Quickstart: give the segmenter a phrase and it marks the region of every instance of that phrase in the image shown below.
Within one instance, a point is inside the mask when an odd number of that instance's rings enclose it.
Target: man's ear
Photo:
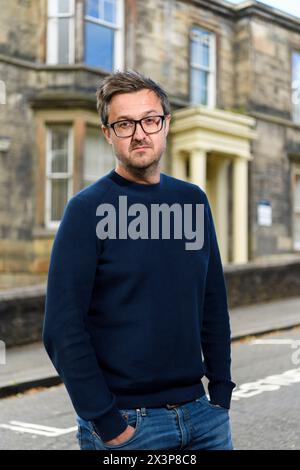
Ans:
[[[170,114],[166,116],[165,121],[165,130],[167,136],[169,132],[170,121],[171,119],[171,115]]]
[[[111,130],[107,127],[103,125],[102,124],[101,128],[104,135],[108,143],[112,145],[112,141],[110,135]]]

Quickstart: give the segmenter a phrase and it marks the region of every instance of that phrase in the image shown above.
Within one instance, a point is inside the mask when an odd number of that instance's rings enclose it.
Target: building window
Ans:
[[[292,99],[293,117],[293,121],[298,124],[300,124],[300,52],[293,52],[292,55]]]
[[[102,135],[100,129],[92,127],[88,127],[87,129],[84,150],[83,179],[84,188],[89,185],[111,170],[115,164],[111,147]]]
[[[200,104],[212,107],[214,107],[216,103],[216,88],[215,81],[216,69],[215,36],[214,34],[199,28],[193,28],[190,33],[190,100],[192,104]]]
[[[70,64],[74,63],[74,0],[48,0],[48,19],[47,42],[47,64]]]
[[[97,67],[110,72],[114,70],[123,68],[124,53],[123,52],[123,35],[124,9],[123,0],[86,0],[85,23],[85,64],[92,66]]]
[[[46,166],[46,207],[45,220],[47,228],[53,228],[57,227],[62,217],[63,211],[68,200],[72,195],[73,153],[73,145],[72,130],[70,126],[56,125],[47,128]]]
[[[293,218],[294,234],[294,249],[298,251],[300,251],[300,167],[297,174],[296,172],[295,176],[294,197],[294,214]]]

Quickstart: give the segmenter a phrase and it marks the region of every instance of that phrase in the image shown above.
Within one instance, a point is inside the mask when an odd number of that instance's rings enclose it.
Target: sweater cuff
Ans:
[[[91,421],[95,429],[95,430],[99,436],[104,442],[113,439],[123,432],[127,428],[128,424],[126,420],[125,420],[120,412],[116,406],[107,413],[100,418]]]
[[[235,388],[236,384],[232,382],[218,382],[214,383],[209,383],[208,385],[208,389],[211,403],[220,405],[225,408],[230,409],[230,405],[232,393],[232,390]]]

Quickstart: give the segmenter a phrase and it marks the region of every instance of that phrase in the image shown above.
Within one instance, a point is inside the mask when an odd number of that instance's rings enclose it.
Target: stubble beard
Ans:
[[[125,168],[129,172],[137,176],[146,176],[144,175],[150,176],[156,172],[159,167],[160,163],[163,154],[163,150],[160,155],[152,158],[151,161],[142,162],[143,156],[139,157],[138,154],[135,158],[131,159],[117,157],[117,158]],[[137,151],[134,153],[139,154],[139,152]]]

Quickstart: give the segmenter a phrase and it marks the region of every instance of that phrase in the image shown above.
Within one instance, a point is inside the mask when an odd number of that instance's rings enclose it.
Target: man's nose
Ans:
[[[136,127],[133,136],[135,139],[139,139],[143,138],[147,135],[143,129],[141,125],[141,123],[136,123]]]

